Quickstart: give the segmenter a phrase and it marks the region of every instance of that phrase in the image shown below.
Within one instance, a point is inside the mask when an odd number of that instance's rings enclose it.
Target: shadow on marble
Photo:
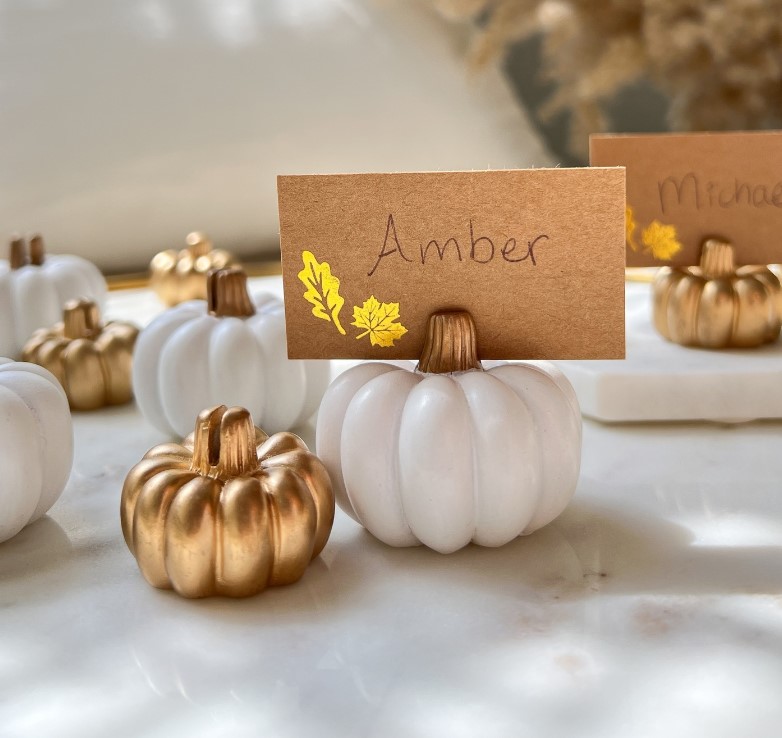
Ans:
[[[17,579],[24,578],[50,567],[53,562],[65,563],[69,559],[72,549],[72,544],[65,530],[47,514],[34,523],[26,527],[11,539],[0,544],[0,582],[9,583]]]
[[[186,602],[170,591],[152,592],[173,618],[186,607],[190,618],[241,623],[251,616],[262,615],[258,628],[277,627],[281,621],[291,625],[304,625],[372,604],[379,598],[392,602],[395,590],[404,589],[408,595],[419,590],[422,598],[433,589],[447,587],[468,597],[486,596],[522,599],[576,600],[600,593],[645,595],[782,594],[782,568],[776,565],[782,552],[778,546],[734,546],[700,545],[689,527],[658,518],[629,513],[578,499],[555,523],[495,550],[472,545],[446,557],[424,547],[394,548],[381,543],[340,513],[340,531],[296,585],[269,589],[257,597],[240,600],[217,598]]]

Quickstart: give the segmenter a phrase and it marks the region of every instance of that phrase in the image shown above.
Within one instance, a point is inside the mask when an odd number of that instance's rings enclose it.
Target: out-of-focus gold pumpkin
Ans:
[[[132,399],[132,354],[139,330],[134,324],[113,321],[102,325],[99,309],[92,300],[80,299],[67,302],[63,311],[63,321],[50,328],[37,330],[23,348],[23,360],[42,366],[54,374],[64,388],[72,410],[93,410],[104,406],[125,404]]]
[[[169,306],[193,299],[207,299],[207,275],[211,269],[223,269],[238,263],[232,254],[227,251],[213,248],[211,242],[203,233],[193,232],[186,237],[186,248],[178,251],[171,249],[160,252],[154,256],[150,264],[150,286],[164,303]]]
[[[318,556],[328,540],[333,523],[335,503],[330,479],[322,463],[296,435],[284,432],[269,436],[254,426],[249,412],[245,408],[220,406],[201,411],[193,433],[181,444],[168,443],[152,448],[128,474],[122,491],[121,520],[125,540],[147,581],[155,587],[174,590],[184,597],[196,598],[217,595],[240,597],[256,594],[269,586],[293,583],[301,577],[310,561]]]
[[[735,268],[733,245],[717,239],[710,239],[704,242],[699,266],[679,268],[663,267],[657,272],[653,286],[653,316],[656,329],[666,339],[684,345],[708,348],[753,347],[776,340],[779,334],[782,317],[782,290],[779,279],[767,266],[746,266]]]

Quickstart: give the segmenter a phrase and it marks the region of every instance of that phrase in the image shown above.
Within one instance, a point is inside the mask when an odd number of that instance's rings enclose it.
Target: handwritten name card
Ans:
[[[289,358],[417,359],[420,355],[429,314],[443,309],[467,309],[477,324],[480,356],[485,359],[602,359],[624,357],[624,169],[594,168],[421,173],[279,176],[278,183],[281,243]]]
[[[690,265],[698,263],[702,240],[715,236],[733,242],[739,262],[743,264],[764,264],[782,261],[782,133],[778,132],[724,133],[642,135],[595,135],[590,138],[590,162],[597,166],[625,166],[627,170],[627,197],[632,233],[628,234],[628,266],[642,266],[663,264]],[[657,251],[645,234],[666,235],[665,227],[681,247],[678,251]]]

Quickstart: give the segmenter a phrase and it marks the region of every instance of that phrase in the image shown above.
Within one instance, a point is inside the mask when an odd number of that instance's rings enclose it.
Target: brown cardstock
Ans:
[[[416,359],[420,356],[429,315],[439,310],[466,309],[477,324],[480,359],[611,359],[624,357],[624,231],[625,176],[623,168],[586,168],[455,172],[278,176],[281,246],[289,358]],[[391,313],[391,319],[382,321],[375,335],[390,345],[375,345],[364,327],[353,325],[355,309],[361,311],[371,296],[378,301],[380,317]],[[309,252],[310,269],[305,269],[304,252]],[[339,279],[337,291],[329,276]],[[328,291],[324,307],[321,296]]]
[[[662,264],[687,265],[697,264],[703,239],[714,236],[729,240],[734,244],[737,262],[743,264],[764,264],[782,261],[782,132],[757,132],[638,135],[593,135],[590,139],[590,163],[595,166],[625,166],[627,170],[627,201],[638,224],[638,232],[654,220],[675,226],[683,249],[669,261],[662,262],[645,253],[627,248],[627,266],[645,266]]]

